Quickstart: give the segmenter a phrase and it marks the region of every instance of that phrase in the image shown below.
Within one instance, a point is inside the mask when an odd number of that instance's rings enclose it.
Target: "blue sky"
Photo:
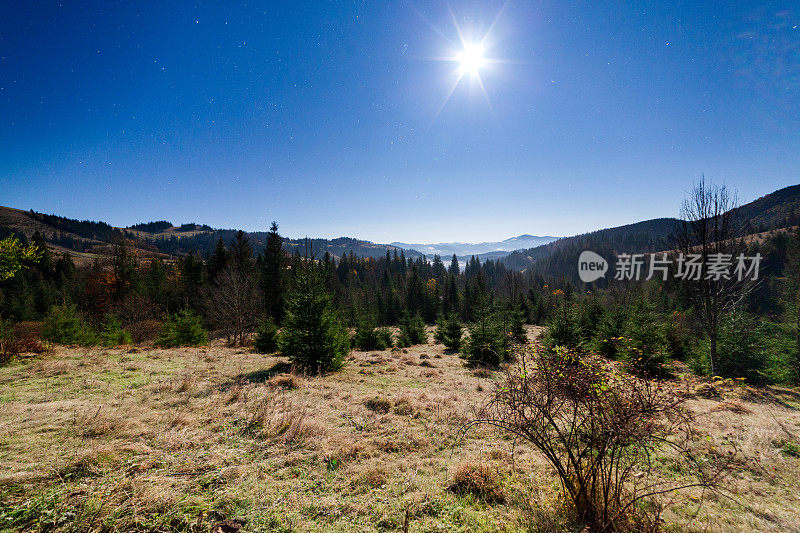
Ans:
[[[420,2],[152,2],[8,2],[0,4],[0,204],[123,225],[165,218],[177,223],[192,221],[223,227],[264,230],[274,218],[287,236],[354,236],[380,242],[496,241],[521,233],[567,235],[676,213],[685,193],[701,175],[736,189],[744,202],[800,180],[800,10],[795,2]],[[480,81],[468,73],[447,99],[459,65],[449,59],[461,50],[457,27],[468,42],[485,39],[487,64],[479,71]]]

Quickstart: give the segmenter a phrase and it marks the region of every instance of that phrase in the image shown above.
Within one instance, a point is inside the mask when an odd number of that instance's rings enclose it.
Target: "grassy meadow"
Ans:
[[[179,349],[54,347],[51,353],[0,368],[0,529],[7,531],[209,531],[339,531],[570,531],[560,500],[558,483],[540,456],[524,444],[485,426],[461,432],[494,385],[496,373],[466,368],[459,356],[431,343],[411,348],[352,353],[343,372],[310,378],[291,375],[284,358],[219,345]],[[790,390],[754,389],[732,382],[707,383],[683,376],[668,383],[690,391],[689,407],[698,415],[698,429],[712,437],[733,433],[744,460],[725,482],[722,496],[680,492],[665,497],[664,529],[678,531],[797,531],[800,526],[800,450],[795,436],[800,430],[800,395]],[[666,467],[659,474],[678,476]]]

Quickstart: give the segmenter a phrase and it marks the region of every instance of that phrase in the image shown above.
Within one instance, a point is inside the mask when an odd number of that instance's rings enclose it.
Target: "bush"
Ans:
[[[187,309],[179,312],[169,317],[163,325],[161,333],[156,341],[156,345],[166,348],[185,346],[197,346],[206,344],[208,340],[207,333],[203,327],[200,318],[194,313]]]
[[[254,338],[254,350],[256,353],[267,354],[276,352],[278,348],[278,329],[273,319],[270,317],[263,321],[262,321],[256,330]]]
[[[104,346],[117,346],[121,345],[132,344],[132,337],[130,333],[122,327],[121,323],[117,318],[112,315],[109,315],[100,334],[99,333],[100,343]]]
[[[0,366],[8,362],[19,354],[19,349],[16,337],[14,333],[12,321],[0,319]]]
[[[702,494],[715,488],[740,457],[722,441],[712,441],[714,454],[696,454],[697,446],[709,446],[703,440],[704,436],[694,428],[683,407],[684,397],[672,389],[653,381],[618,372],[602,358],[589,356],[580,359],[575,352],[562,349],[547,350],[527,346],[518,348],[517,364],[507,366],[505,379],[498,384],[492,396],[474,423],[486,423],[509,432],[513,437],[525,439],[543,455],[559,479],[565,501],[569,503],[580,524],[576,530],[607,531],[655,531],[658,524],[658,505],[652,500],[660,495],[695,486]],[[662,463],[656,459],[667,453],[673,466],[684,474],[678,479],[660,475]]]
[[[461,349],[463,333],[463,327],[455,313],[451,313],[448,316],[440,315],[437,323],[437,327],[434,335],[437,342],[442,344],[449,349],[456,351]]]
[[[400,324],[400,333],[397,344],[400,347],[407,347],[420,344],[427,344],[428,340],[428,335],[425,327],[425,323],[420,314],[411,315],[406,312],[401,319]]]
[[[353,338],[353,346],[362,351],[375,350],[384,350],[392,346],[391,332],[384,329],[378,330],[373,321],[367,318],[362,318],[357,324],[355,334]],[[389,335],[387,343],[387,332]]]
[[[46,352],[48,348],[41,341],[41,324],[36,322],[25,322],[13,323],[9,320],[4,320],[0,319],[0,366],[8,362],[17,356],[22,353],[31,353],[40,354]]]
[[[98,339],[95,333],[82,316],[73,305],[66,304],[52,307],[43,320],[42,335],[44,339],[57,344],[74,344],[86,346],[90,346],[96,344]]]

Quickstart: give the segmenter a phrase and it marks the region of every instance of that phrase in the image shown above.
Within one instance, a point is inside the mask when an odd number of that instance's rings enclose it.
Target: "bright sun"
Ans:
[[[461,53],[456,56],[456,59],[459,63],[459,68],[462,73],[477,76],[481,67],[485,65],[486,61],[483,56],[484,50],[482,46],[478,44],[464,44],[464,47]]]

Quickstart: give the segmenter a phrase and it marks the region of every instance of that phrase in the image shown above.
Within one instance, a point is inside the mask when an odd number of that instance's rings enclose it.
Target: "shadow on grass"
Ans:
[[[267,369],[263,369],[237,375],[230,380],[221,385],[221,390],[226,390],[235,385],[242,385],[250,383],[265,383],[274,376],[291,372],[292,368],[291,364],[287,362],[279,362]]]

